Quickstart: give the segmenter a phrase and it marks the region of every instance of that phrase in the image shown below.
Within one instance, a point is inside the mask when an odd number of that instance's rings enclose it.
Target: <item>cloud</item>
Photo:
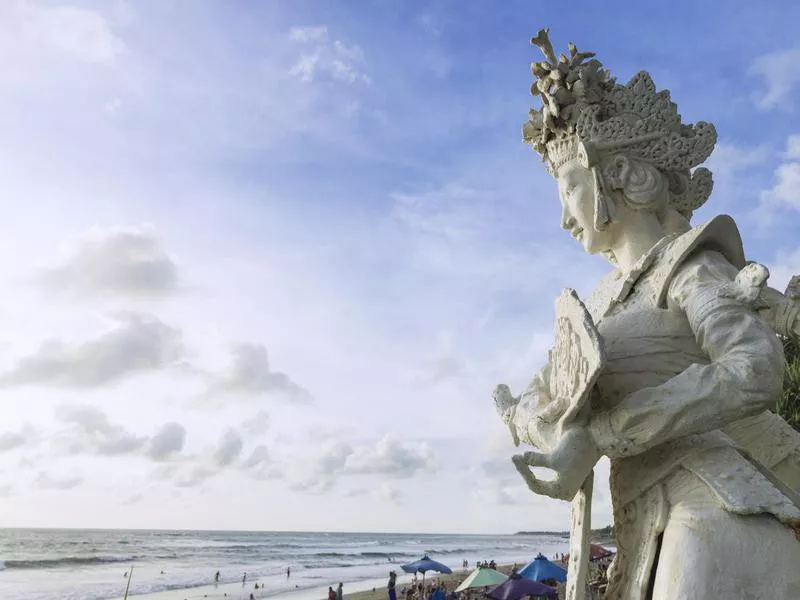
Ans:
[[[68,344],[58,340],[50,340],[42,344],[36,352],[19,360],[13,368],[0,376],[0,384],[8,386],[32,384],[77,388],[93,388],[116,382],[136,374],[160,370],[175,365],[184,353],[181,331],[165,324],[155,317],[136,313],[126,313],[115,316],[116,326],[94,339],[75,344]]]
[[[258,469],[270,463],[270,458],[268,450],[265,445],[257,445],[254,449],[250,456],[243,463],[244,468],[249,469]]]
[[[36,430],[30,425],[25,425],[20,432],[5,432],[0,435],[0,453],[10,451],[26,445],[34,441],[36,436]]]
[[[451,356],[447,356],[436,359],[424,367],[418,378],[419,383],[423,385],[435,385],[445,381],[455,379],[463,373],[463,369],[461,363],[455,358]]]
[[[103,456],[113,456],[133,453],[138,451],[146,442],[147,438],[137,436],[127,431],[121,426],[110,423],[106,414],[98,408],[87,405],[63,405],[56,408],[56,418],[62,422],[70,424],[74,427],[67,431],[65,437],[70,451],[74,453],[88,453]]]
[[[757,57],[751,64],[748,70],[748,75],[755,76],[763,78],[766,88],[754,98],[757,106],[763,110],[767,110],[779,107],[788,110],[792,109],[794,100],[792,94],[795,88],[800,81],[800,49],[790,49],[770,53]]]
[[[236,461],[241,453],[243,446],[243,442],[239,433],[232,429],[224,433],[214,453],[213,460],[214,464],[219,467],[225,467],[230,465]]]
[[[262,410],[243,422],[241,426],[245,433],[255,436],[265,433],[270,428],[271,419],[268,413]]]
[[[175,485],[182,488],[193,487],[198,486],[214,476],[216,474],[216,470],[205,466],[197,465],[191,469],[188,473],[179,475],[175,480]]]
[[[115,35],[106,19],[99,13],[90,9],[68,6],[44,6],[23,0],[24,1],[4,3],[2,13],[3,29],[12,32],[14,41],[21,47],[17,51],[38,52],[44,51],[85,63],[100,65],[111,65],[125,49],[125,45],[121,39]]]
[[[761,193],[760,197],[761,207],[769,211],[779,208],[788,208],[800,211],[800,135],[790,135],[787,139],[787,149],[783,157],[784,161],[776,169],[773,176],[774,182],[773,187]]]
[[[185,438],[185,429],[177,423],[168,423],[162,426],[153,437],[135,435],[119,425],[111,423],[106,414],[98,408],[88,405],[63,405],[56,408],[56,419],[73,426],[61,435],[70,452],[91,454],[101,456],[113,456],[129,454],[140,454],[156,461],[165,460],[182,450]]]
[[[396,487],[389,483],[385,483],[377,490],[377,494],[378,499],[387,502],[398,505],[402,503],[403,495]]]
[[[272,370],[269,361],[267,350],[262,344],[236,344],[232,349],[232,363],[228,371],[214,377],[206,392],[206,396],[216,396],[222,394],[237,394],[249,396],[276,395],[285,397],[297,402],[310,402],[312,398],[310,394],[284,373]]]
[[[184,446],[186,435],[186,429],[180,424],[174,422],[170,422],[163,425],[147,444],[146,453],[151,459],[158,461],[165,460],[181,452]]]
[[[370,84],[370,78],[363,72],[364,56],[362,49],[358,45],[337,39],[330,40],[327,26],[314,26],[312,27],[292,28],[289,33],[289,38],[294,42],[304,47],[301,55],[290,69],[289,75],[297,77],[304,82],[311,82],[325,78],[342,83],[351,84],[359,83]]]
[[[358,446],[347,456],[344,466],[344,472],[351,474],[372,474],[393,477],[411,477],[419,472],[432,471],[436,470],[436,462],[431,448],[427,442],[413,443],[400,441],[390,436],[385,436],[373,446]]]
[[[421,474],[434,472],[438,467],[433,450],[427,442],[413,442],[401,441],[387,435],[373,444],[363,444],[354,446],[344,441],[328,442],[312,455],[295,460],[289,469],[290,489],[314,494],[323,493],[333,488],[339,477],[370,476],[397,479],[408,478]]]
[[[78,476],[57,477],[51,476],[44,472],[40,472],[36,480],[37,486],[43,489],[60,490],[67,490],[72,489],[82,484],[84,480],[82,477]]]
[[[174,260],[165,250],[157,233],[152,227],[134,228],[115,227],[108,229],[93,229],[77,241],[63,260],[55,267],[42,270],[39,280],[50,291],[84,294],[104,294],[128,297],[165,295],[177,290],[179,283],[178,269]]]

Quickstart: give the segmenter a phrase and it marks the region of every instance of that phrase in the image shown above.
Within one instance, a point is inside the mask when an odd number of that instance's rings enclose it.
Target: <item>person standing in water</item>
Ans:
[[[286,573],[287,575],[287,579],[290,578],[291,572],[291,567],[287,567]]]

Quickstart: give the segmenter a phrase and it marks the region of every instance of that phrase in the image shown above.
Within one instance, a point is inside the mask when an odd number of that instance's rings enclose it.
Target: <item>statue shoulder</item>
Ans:
[[[661,308],[666,307],[668,289],[673,278],[687,259],[699,250],[712,250],[718,252],[738,270],[743,268],[746,263],[741,237],[737,226],[733,218],[727,215],[720,215],[707,222],[700,225],[679,236],[664,247],[652,266],[647,277],[649,290],[655,305]]]

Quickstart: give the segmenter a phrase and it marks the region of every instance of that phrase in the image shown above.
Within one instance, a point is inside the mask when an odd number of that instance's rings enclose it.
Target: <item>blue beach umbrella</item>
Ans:
[[[408,573],[423,573],[423,583],[424,585],[425,572],[431,571],[448,574],[452,573],[451,569],[445,565],[431,559],[426,554],[422,559],[415,561],[409,563],[401,566],[402,570]]]
[[[548,579],[564,582],[567,578],[567,574],[566,570],[547,559],[544,555],[539,554],[536,558],[520,570],[518,572],[520,576],[535,581],[544,581]]]

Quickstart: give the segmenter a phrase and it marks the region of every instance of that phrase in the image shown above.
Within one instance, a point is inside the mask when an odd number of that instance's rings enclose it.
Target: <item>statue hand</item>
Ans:
[[[510,421],[513,415],[512,409],[517,406],[520,400],[519,397],[513,397],[508,386],[504,384],[499,384],[495,389],[493,393],[493,398],[497,412],[506,424]]]
[[[593,440],[587,427],[575,426],[564,431],[552,452],[547,453],[531,452],[513,456],[512,461],[532,492],[557,499],[571,500],[575,495],[602,455]],[[555,471],[555,477],[551,480],[538,479],[529,467],[543,467]]]

